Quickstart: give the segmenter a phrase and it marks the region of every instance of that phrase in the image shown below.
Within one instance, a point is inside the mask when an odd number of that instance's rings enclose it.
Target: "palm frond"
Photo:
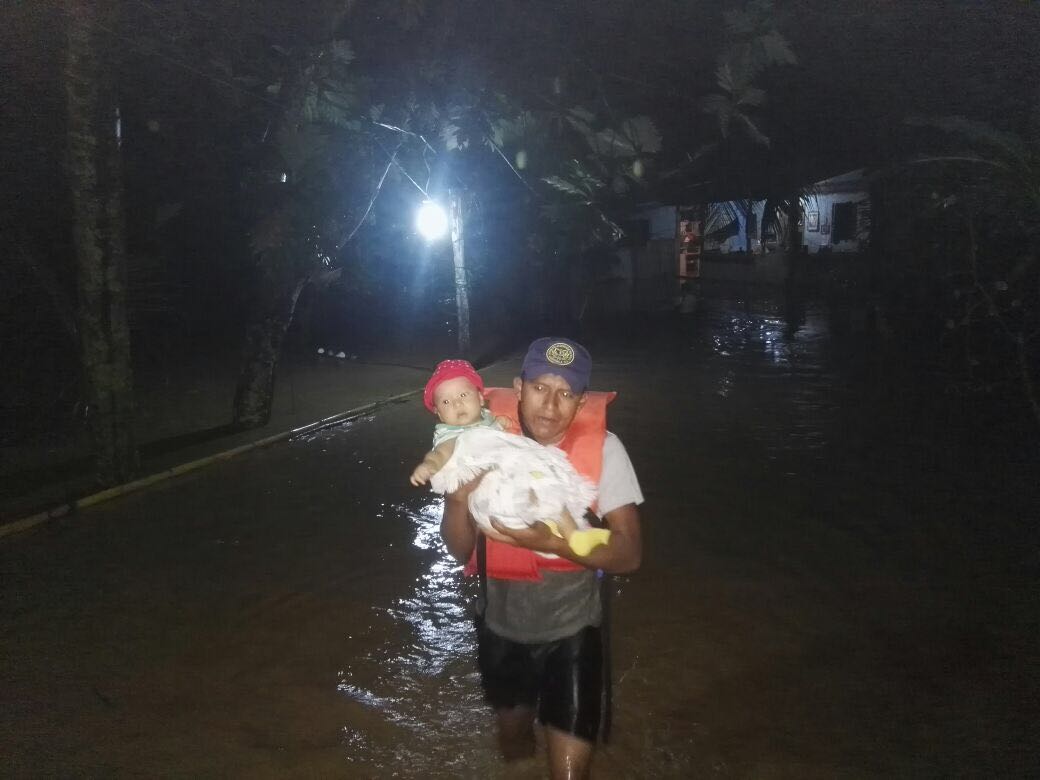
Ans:
[[[757,42],[761,49],[766,66],[796,65],[798,61],[789,43],[780,32],[774,29],[757,39]]]
[[[743,127],[749,137],[754,143],[767,147],[771,145],[770,138],[756,125],[752,119],[742,112],[734,112],[733,116]]]
[[[766,95],[765,91],[759,88],[751,87],[747,87],[743,91],[736,95],[735,105],[743,107],[757,107],[764,104]]]
[[[1022,138],[1015,134],[999,130],[988,123],[959,116],[933,117],[914,115],[905,120],[909,126],[934,128],[958,137],[972,145],[983,146],[1011,158],[1018,163],[1025,163],[1029,155],[1028,148]]]
[[[559,176],[551,176],[544,178],[545,183],[558,190],[568,195],[582,198],[586,202],[588,202],[589,194],[576,184]]]
[[[329,50],[334,59],[341,64],[348,65],[356,58],[351,44],[345,40],[335,40],[330,45]]]
[[[596,151],[603,156],[614,158],[634,157],[645,154],[653,154],[659,152],[661,148],[662,138],[653,121],[646,115],[623,119],[618,127],[604,129],[595,134]]]
[[[720,63],[715,73],[716,83],[719,88],[723,91],[730,94],[734,94],[740,91],[746,86],[747,82],[746,74],[740,73],[739,69],[731,56]]]

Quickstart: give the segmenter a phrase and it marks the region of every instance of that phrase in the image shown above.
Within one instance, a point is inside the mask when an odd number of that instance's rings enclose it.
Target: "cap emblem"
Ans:
[[[547,349],[545,353],[546,360],[550,363],[559,366],[567,366],[572,364],[575,359],[575,352],[572,346],[563,342],[558,342],[550,345]]]

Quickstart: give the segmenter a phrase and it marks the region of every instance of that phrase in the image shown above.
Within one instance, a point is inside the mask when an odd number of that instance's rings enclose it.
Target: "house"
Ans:
[[[664,311],[674,308],[684,281],[696,279],[774,284],[783,282],[788,273],[784,249],[787,226],[787,213],[780,213],[778,224],[764,218],[767,200],[746,199],[686,206],[646,203],[626,226],[626,237],[615,250],[614,262],[599,272],[595,291],[588,302],[597,314]],[[835,253],[850,254],[863,251],[870,236],[870,194],[862,168],[823,180],[807,187],[801,201],[803,251],[811,255]]]
[[[870,197],[863,170],[859,169],[820,181],[807,188],[802,198],[802,243],[806,253],[833,252],[846,253],[862,251],[870,236]],[[713,203],[684,210],[703,219],[703,250],[706,255],[741,253],[759,254],[781,248],[783,243],[771,221],[762,224],[767,201],[750,199]],[[786,233],[787,214],[780,214],[780,233]]]
[[[817,182],[811,187],[811,195],[803,200],[803,245],[810,254],[826,251],[844,253],[864,250],[870,234],[871,201],[863,170],[861,169]]]

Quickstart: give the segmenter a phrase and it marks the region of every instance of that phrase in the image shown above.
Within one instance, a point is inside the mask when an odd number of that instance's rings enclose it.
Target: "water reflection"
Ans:
[[[481,700],[475,664],[476,647],[470,617],[467,587],[463,581],[462,568],[446,553],[438,531],[444,499],[429,495],[420,501],[386,506],[378,521],[412,526],[412,545],[422,555],[423,567],[406,594],[388,607],[372,606],[388,615],[404,632],[395,631],[356,658],[339,673],[338,693],[365,707],[371,715],[405,730],[409,736],[394,735],[390,744],[373,740],[345,726],[343,747],[368,754],[370,763],[403,776],[430,777],[472,776],[474,761],[487,764],[490,773],[498,762],[489,744],[473,744],[473,734],[489,734],[490,715]]]
[[[412,596],[400,600],[390,614],[410,625],[417,640],[409,659],[413,664],[422,667],[424,674],[432,676],[441,674],[475,649],[462,580],[462,568],[445,551],[439,535],[439,526],[444,499],[438,498],[416,510],[410,511],[404,506],[394,507],[395,513],[410,520],[415,526],[416,535],[413,543],[418,548],[435,554],[427,571],[420,576]]]
[[[684,387],[709,381],[713,382],[711,395],[729,402],[730,415],[716,416],[702,406],[703,416],[716,419],[718,433],[732,431],[735,421],[731,415],[739,415],[735,425],[747,426],[769,460],[789,459],[793,453],[812,459],[822,456],[838,405],[835,395],[836,377],[826,364],[825,353],[827,329],[825,315],[820,307],[801,305],[797,327],[792,330],[790,321],[771,311],[769,305],[752,307],[742,304],[739,314],[732,302],[708,299],[705,303],[700,332],[694,336],[693,349],[705,343],[708,352],[702,352],[703,360],[688,367],[690,376],[681,380]],[[799,469],[788,469],[788,475],[794,475]]]
[[[779,317],[771,316],[733,316],[710,340],[713,352],[720,357],[737,357],[743,361],[754,360],[753,353],[757,350],[771,359],[774,365],[785,366],[797,359],[805,357],[818,357],[813,346],[826,329],[822,313],[817,311],[804,317],[797,328],[791,329],[790,323]]]

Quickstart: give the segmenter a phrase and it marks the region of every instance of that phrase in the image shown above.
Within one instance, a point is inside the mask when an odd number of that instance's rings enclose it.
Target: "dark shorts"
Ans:
[[[478,660],[486,701],[496,709],[523,706],[536,709],[539,722],[594,743],[599,733],[602,712],[601,699],[603,688],[603,659],[601,633],[599,627],[588,627],[571,636],[550,642],[533,644],[519,643],[499,636],[486,627],[479,627],[478,632]]]

